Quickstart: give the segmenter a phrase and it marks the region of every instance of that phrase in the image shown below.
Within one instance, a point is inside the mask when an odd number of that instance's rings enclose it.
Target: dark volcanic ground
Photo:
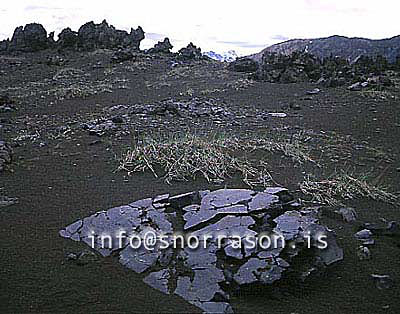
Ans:
[[[112,258],[103,258],[81,267],[66,260],[67,253],[81,251],[85,245],[62,239],[58,234],[59,230],[74,221],[98,211],[162,193],[176,194],[201,189],[218,188],[201,179],[191,182],[177,182],[169,185],[147,172],[127,177],[125,172],[117,172],[118,160],[135,136],[156,132],[191,130],[218,130],[238,134],[273,130],[283,132],[299,131],[350,136],[356,142],[385,151],[391,158],[376,158],[359,167],[374,171],[381,181],[397,192],[399,185],[400,93],[396,90],[370,97],[343,89],[323,89],[318,95],[306,96],[306,91],[316,87],[310,84],[272,84],[249,81],[244,74],[228,72],[223,64],[210,61],[175,64],[171,57],[138,55],[136,61],[110,65],[110,51],[98,51],[94,53],[65,55],[59,64],[47,65],[47,53],[0,58],[0,93],[7,92],[16,102],[14,111],[0,113],[0,137],[14,145],[14,162],[0,176],[1,192],[8,196],[19,198],[18,204],[0,209],[0,246],[1,250],[0,275],[0,313],[53,312],[119,313],[132,312],[200,312],[177,296],[167,296],[143,284],[141,276],[125,268]],[[363,199],[345,202],[356,209],[359,217],[356,225],[347,224],[336,218],[324,217],[322,221],[337,232],[339,244],[344,248],[345,260],[329,268],[324,275],[311,278],[304,283],[283,281],[276,288],[266,287],[238,295],[230,302],[236,312],[307,313],[400,313],[400,251],[398,238],[378,237],[375,245],[371,246],[372,260],[360,261],[355,253],[359,244],[353,236],[359,223],[379,222],[380,218],[400,221],[399,206]],[[108,108],[118,104],[146,106],[168,98],[190,102],[195,97],[215,104],[230,114],[219,116],[215,112],[205,117],[178,116],[169,113],[161,115],[136,114],[110,134],[100,137],[91,135],[81,125],[96,119],[113,117]],[[271,161],[271,170],[274,180],[294,191],[307,170],[307,165],[299,166],[284,158],[275,156]],[[389,274],[396,285],[383,291],[376,288],[369,274]],[[356,160],[338,160],[318,170],[322,176],[331,174],[338,167],[355,167]],[[229,187],[246,187],[240,180],[234,176],[228,183]],[[268,112],[286,112],[287,118],[267,116]]]

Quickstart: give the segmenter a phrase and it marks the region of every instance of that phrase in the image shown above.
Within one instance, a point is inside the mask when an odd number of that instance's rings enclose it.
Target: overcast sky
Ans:
[[[43,24],[48,32],[55,31],[57,35],[65,26],[77,31],[82,24],[92,20],[98,23],[105,19],[117,28],[128,30],[141,24],[146,34],[146,38],[141,45],[142,49],[151,47],[155,42],[168,36],[176,50],[186,45],[191,41],[206,51],[213,50],[219,52],[235,49],[239,54],[247,54],[259,51],[266,46],[292,38],[307,38],[324,37],[337,34],[352,37],[366,37],[376,39],[391,37],[400,34],[400,24],[398,20],[400,9],[400,1],[392,0],[283,0],[246,1],[204,0],[199,1],[181,0],[150,0],[134,1],[116,0],[112,1],[94,0],[18,0],[8,1],[2,0],[0,10],[0,39],[11,38],[14,28],[34,21]]]

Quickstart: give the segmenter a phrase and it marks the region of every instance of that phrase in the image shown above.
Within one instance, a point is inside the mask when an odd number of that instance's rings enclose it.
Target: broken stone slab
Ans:
[[[229,303],[225,302],[202,302],[204,303],[198,302],[192,303],[202,309],[205,313],[214,313],[229,314],[233,314],[234,312],[232,308]]]
[[[153,288],[162,292],[166,294],[170,294],[168,286],[168,283],[170,278],[170,274],[168,269],[164,269],[159,271],[150,273],[148,276],[143,279],[144,283],[145,283]]]
[[[271,188],[263,192],[239,189],[224,189],[211,192],[207,191],[186,193],[177,196],[163,195],[136,201],[128,205],[116,207],[96,213],[88,217],[78,220],[60,231],[61,236],[85,243],[103,256],[108,256],[114,252],[122,265],[136,272],[145,274],[144,282],[163,293],[179,295],[188,302],[207,312],[217,311],[230,313],[232,309],[229,304],[230,295],[243,285],[258,284],[270,285],[283,278],[287,270],[293,270],[297,273],[296,264],[292,264],[292,257],[305,254],[308,233],[310,237],[312,259],[303,262],[302,269],[314,269],[307,274],[299,277],[303,279],[317,270],[340,260],[343,256],[336,242],[334,232],[319,224],[317,216],[313,210],[295,210],[272,213],[271,209],[290,199],[287,190],[280,188]],[[258,242],[252,247],[246,245],[247,237],[255,238],[261,234],[268,235],[278,232],[295,244],[294,248],[279,241],[276,247],[261,247]],[[117,238],[111,237],[111,247],[102,248],[101,235],[117,235],[121,230],[132,231],[142,243],[138,246],[130,239],[125,239],[120,244]],[[163,247],[161,242],[153,242],[163,235],[173,236],[181,234],[183,238],[176,247],[171,245],[175,242],[168,237],[168,248]],[[317,236],[320,232],[325,234],[328,248],[320,251],[317,247]],[[192,229],[184,229],[184,223],[193,222]],[[194,238],[200,239],[197,246],[191,247]],[[152,233],[150,240],[145,236]],[[190,230],[183,234],[183,230]],[[223,237],[220,242],[219,236]]]
[[[198,202],[200,205],[201,200],[205,195],[209,193],[209,191],[200,191],[198,192],[191,192],[178,195],[170,197],[169,200],[170,206],[177,209],[183,208],[187,206],[193,206],[197,204]]]
[[[260,211],[265,210],[279,203],[279,198],[277,195],[273,195],[278,192],[273,191],[275,192],[273,193],[263,192],[257,193],[255,197],[250,201],[248,205],[249,207],[249,212]]]
[[[133,270],[137,273],[142,273],[150,268],[155,265],[161,254],[159,250],[154,251],[150,251],[146,249],[142,246],[138,249],[134,249],[130,246],[125,247],[120,253],[119,262],[126,267]]]
[[[153,199],[151,198],[145,198],[147,199],[138,200],[129,204],[129,206],[136,208],[147,209],[151,207],[153,202]]]
[[[190,302],[208,302],[212,300],[217,293],[224,293],[218,283],[223,282],[225,278],[222,270],[211,264],[210,267],[205,269],[198,269],[194,270],[194,278],[190,280],[190,277],[182,277],[178,278],[175,294],[181,296]]]
[[[238,190],[230,189],[222,189],[207,194],[203,199],[202,197],[201,206],[201,210],[212,209],[216,208],[225,207],[238,204],[245,204],[249,202],[252,198],[255,193],[254,191],[243,189],[236,189]]]

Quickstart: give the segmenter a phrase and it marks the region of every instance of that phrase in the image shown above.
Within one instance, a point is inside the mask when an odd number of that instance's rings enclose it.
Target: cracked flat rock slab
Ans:
[[[103,256],[116,256],[121,264],[141,275],[145,284],[166,294],[175,294],[201,309],[206,313],[233,313],[229,301],[232,294],[242,286],[254,284],[270,285],[284,278],[286,270],[290,269],[295,273],[303,274],[304,267],[310,269],[334,263],[343,258],[343,252],[337,244],[334,232],[319,223],[315,212],[301,209],[298,203],[287,203],[289,193],[287,189],[279,187],[272,187],[260,192],[244,189],[224,189],[213,191],[197,191],[173,196],[166,194],[135,201],[129,204],[98,212],[88,217],[77,220],[60,231],[60,236],[76,241],[82,241]],[[298,263],[292,265],[292,257],[303,254],[307,257],[300,269],[296,269]],[[327,247],[319,248],[321,234],[325,236]]]

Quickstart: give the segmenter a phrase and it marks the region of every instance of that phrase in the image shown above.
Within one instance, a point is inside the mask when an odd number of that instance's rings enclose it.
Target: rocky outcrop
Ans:
[[[89,22],[81,26],[77,33],[78,39],[78,45],[81,50],[91,50],[99,48],[106,48],[129,47],[135,50],[139,50],[140,41],[144,39],[144,33],[140,25],[137,30],[131,29],[131,33],[121,30],[117,30],[114,26],[110,25],[104,19],[103,22],[99,24],[95,24],[94,22]]]
[[[59,38],[57,42],[57,46],[59,49],[63,49],[70,48],[75,49],[77,48],[78,40],[78,33],[73,31],[69,28],[64,28],[59,35]]]
[[[25,27],[21,26],[16,28],[13,34],[11,41],[8,43],[7,48],[8,51],[14,51],[33,52],[38,51],[49,48],[53,42],[48,38],[47,33],[44,27],[40,24],[35,23],[31,23],[26,25]]]
[[[148,53],[168,53],[172,52],[170,51],[173,47],[168,37],[166,37],[163,41],[159,41],[159,42],[155,44],[153,48],[149,49]]]
[[[196,47],[192,42],[190,42],[187,47],[181,48],[178,52],[178,58],[184,60],[199,60],[203,58],[203,56],[201,52],[201,48]]]
[[[321,59],[309,53],[296,51],[289,55],[266,52],[257,66],[251,77],[256,80],[274,83],[289,83],[314,82],[327,87],[334,87],[346,85],[351,86],[351,90],[356,90],[371,85],[389,86],[393,83],[383,75],[385,71],[394,67],[384,57],[378,56],[374,58],[366,56],[361,56],[353,62],[337,57],[332,57]],[[232,70],[245,72],[254,68],[254,64],[251,63],[252,59],[244,58],[232,63],[229,68]],[[353,84],[359,82],[361,82],[353,86]]]
[[[257,70],[258,66],[257,62],[250,58],[244,57],[236,59],[229,64],[228,69],[233,71],[249,73],[254,72]]]
[[[319,71],[321,64],[320,60],[309,54],[305,53],[294,53],[290,56],[272,53],[266,53],[263,57],[260,65],[255,74],[255,79],[271,82],[288,83],[305,82],[314,79],[319,79],[320,75]]]
[[[117,30],[114,26],[110,25],[104,20],[101,24],[96,24],[93,22],[89,22],[81,26],[77,33],[66,27],[59,35],[59,40],[54,41],[54,31],[48,35],[44,27],[40,24],[34,23],[24,26],[17,27],[14,32],[12,39],[0,42],[0,52],[11,52],[15,51],[26,52],[33,52],[55,47],[59,50],[68,49],[86,51],[102,48],[112,49],[117,48],[129,48],[132,50],[139,50],[140,43],[144,38],[144,32],[140,26],[136,29],[131,29],[130,33],[123,30]]]

